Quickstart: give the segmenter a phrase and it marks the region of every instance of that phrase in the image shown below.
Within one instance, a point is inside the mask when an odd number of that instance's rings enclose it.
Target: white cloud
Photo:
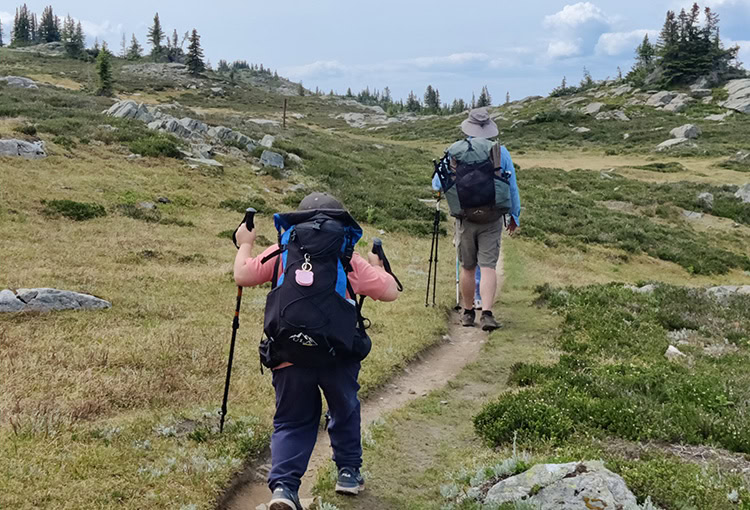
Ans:
[[[308,64],[288,68],[283,70],[284,74],[295,79],[303,79],[309,77],[329,77],[340,76],[346,73],[348,69],[344,64],[334,60],[328,61],[318,61]]]
[[[576,56],[581,54],[581,43],[580,39],[575,41],[567,41],[563,40],[550,42],[547,49],[547,55],[551,58],[555,59],[560,58],[564,58]]]
[[[645,35],[648,35],[653,44],[660,33],[656,30],[639,29],[628,32],[611,32],[605,33],[600,36],[595,49],[596,54],[600,55],[615,56],[633,52],[636,47],[641,43]]]
[[[582,25],[593,22],[609,24],[610,20],[600,8],[589,2],[581,2],[571,5],[567,5],[560,11],[552,15],[545,16],[544,25],[549,28],[557,28],[574,29]]]
[[[445,56],[419,57],[402,61],[406,66],[413,65],[423,69],[426,68],[449,66],[462,66],[471,64],[487,62],[491,59],[486,53],[455,53]]]
[[[97,23],[85,20],[80,20],[84,32],[87,37],[92,38],[98,37],[100,38],[109,35],[122,33],[123,29],[123,25],[119,24],[113,26],[108,19],[101,23]]]
[[[549,38],[547,42],[546,58],[554,60],[561,59],[587,54],[593,50],[601,34],[610,30],[613,20],[597,6],[590,2],[580,2],[575,4],[565,5],[563,9],[553,14],[544,17],[543,26],[549,31]]]

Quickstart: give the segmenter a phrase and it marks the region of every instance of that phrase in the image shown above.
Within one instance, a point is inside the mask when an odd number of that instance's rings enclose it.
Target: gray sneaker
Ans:
[[[340,494],[351,495],[357,495],[365,489],[365,483],[359,469],[343,467],[339,471],[335,491]]]
[[[475,324],[476,314],[474,310],[464,310],[461,319],[461,324],[465,327],[474,327]]]
[[[484,313],[481,315],[480,322],[481,329],[484,331],[492,331],[501,328],[502,326],[494,317],[491,312],[489,313]]]

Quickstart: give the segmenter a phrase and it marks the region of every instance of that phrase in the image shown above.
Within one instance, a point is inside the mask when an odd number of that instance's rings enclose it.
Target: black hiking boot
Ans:
[[[268,506],[270,510],[304,510],[299,500],[297,493],[282,484],[277,484],[274,489]]]
[[[502,326],[494,317],[491,311],[483,311],[480,320],[481,329],[484,331],[492,331],[501,328]]]
[[[364,480],[358,469],[344,467],[339,470],[335,491],[340,494],[349,495],[357,495],[365,489],[365,485]]]
[[[471,309],[472,310],[464,309],[461,320],[461,324],[465,327],[474,327],[475,323],[476,315],[475,310]]]

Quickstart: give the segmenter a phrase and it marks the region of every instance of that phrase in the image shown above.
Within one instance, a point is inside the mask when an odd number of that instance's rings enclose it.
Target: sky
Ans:
[[[459,97],[468,100],[486,84],[496,103],[503,103],[508,92],[513,100],[530,95],[546,95],[566,77],[570,85],[579,82],[585,65],[596,80],[616,76],[618,65],[625,73],[632,66],[634,49],[647,33],[656,40],[667,10],[692,6],[688,0],[593,0],[581,2],[546,0],[519,2],[480,0],[465,4],[450,0],[383,0],[373,3],[337,0],[283,0],[274,2],[253,0],[218,0],[213,2],[185,0],[157,3],[162,25],[167,33],[197,29],[207,58],[214,64],[220,59],[245,60],[269,67],[309,88],[344,93],[349,86],[355,93],[365,87],[381,90],[388,86],[395,98],[404,98],[412,90],[420,97],[428,84],[438,89],[444,102]],[[96,2],[80,0],[26,1],[29,9],[39,14],[49,2],[60,17],[68,14],[81,21],[90,46],[96,37],[118,52],[122,36],[134,33],[143,46],[156,9],[154,1]],[[721,36],[727,44],[741,44],[741,59],[750,69],[750,0],[702,0],[700,6],[710,6],[721,15]],[[1,0],[0,11],[6,42],[15,7],[12,0]]]

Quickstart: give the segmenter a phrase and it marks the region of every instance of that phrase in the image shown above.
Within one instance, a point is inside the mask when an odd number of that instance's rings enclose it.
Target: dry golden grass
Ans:
[[[76,91],[83,88],[82,84],[64,76],[57,76],[49,74],[31,74],[25,75],[29,78],[40,83],[51,85],[58,87]]]

